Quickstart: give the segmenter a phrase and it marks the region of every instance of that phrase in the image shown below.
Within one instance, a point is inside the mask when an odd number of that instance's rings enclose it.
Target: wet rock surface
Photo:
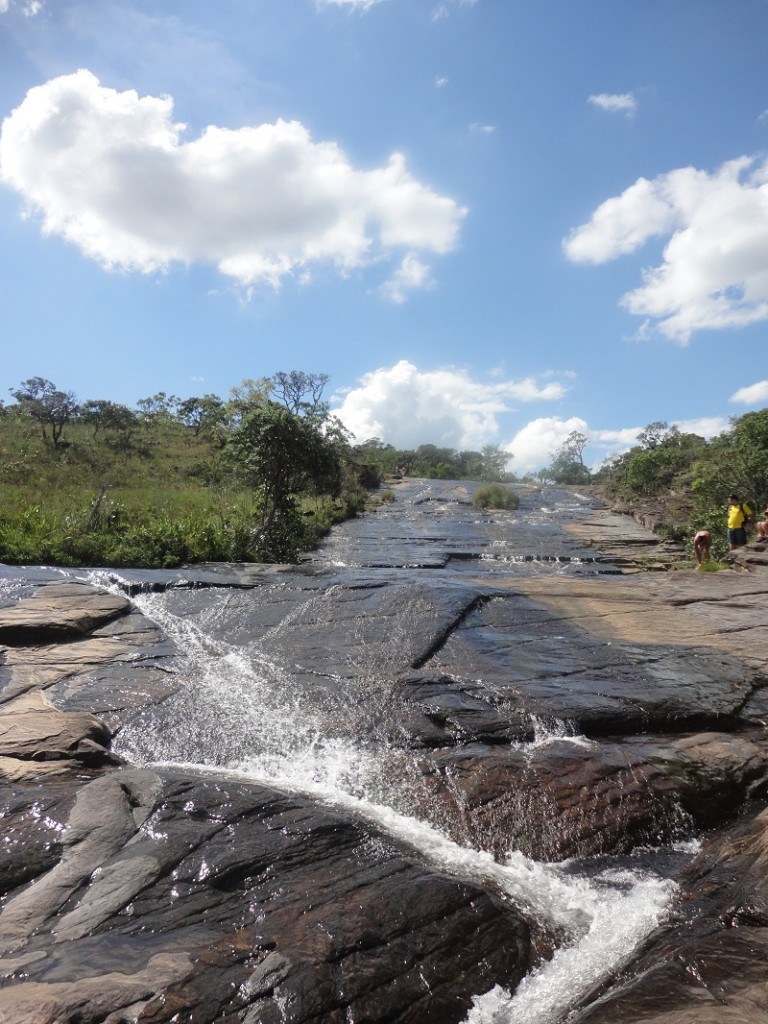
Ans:
[[[430,872],[381,834],[295,798],[265,788],[192,773],[124,768],[58,791],[58,805],[46,805],[49,835],[30,835],[13,862],[26,860],[37,873],[33,884],[15,888],[3,905],[0,935],[6,984],[0,991],[0,1019],[9,1021],[76,1020],[177,1020],[330,1021],[349,1019],[431,1021],[461,1019],[467,1011],[466,979],[481,990],[502,976],[514,986],[529,965],[529,936],[527,924],[498,899],[471,886]],[[14,796],[13,810],[16,820],[41,798],[33,788]]]
[[[150,613],[143,614],[123,595],[162,592],[163,608],[194,629],[202,624],[221,658],[243,651],[280,677],[283,720],[317,735],[382,751],[381,800],[436,825],[462,845],[491,852],[500,862],[518,850],[541,861],[615,855],[709,831],[706,847],[681,881],[679,908],[613,988],[593,991],[578,1021],[768,1020],[764,956],[745,953],[766,948],[764,804],[768,793],[768,616],[762,552],[750,547],[728,572],[635,571],[671,565],[670,551],[630,518],[595,509],[581,496],[523,489],[520,514],[479,512],[471,506],[471,485],[403,480],[394,503],[341,528],[301,566],[204,566],[182,571],[119,574],[122,594],[104,592],[114,573],[60,580],[47,570],[5,570],[0,600],[0,776],[4,783],[0,880],[4,894],[0,917],[0,1021],[368,1021],[459,1022],[474,996],[498,984],[510,989],[555,939],[506,895],[430,868],[421,853],[353,815],[236,775],[156,765],[161,759],[240,769],[260,754],[242,707],[228,708]]]

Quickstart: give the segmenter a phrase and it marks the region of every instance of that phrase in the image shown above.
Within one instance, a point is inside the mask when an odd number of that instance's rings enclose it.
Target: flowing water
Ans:
[[[542,928],[558,936],[559,949],[511,994],[499,988],[477,998],[467,1020],[473,1024],[552,1024],[566,1020],[570,1009],[602,979],[612,976],[649,932],[664,918],[674,897],[674,884],[654,867],[654,851],[619,861],[539,864],[513,849],[502,862],[467,842],[452,841],[438,819],[425,820],[420,808],[429,803],[419,753],[394,744],[388,731],[393,693],[362,653],[336,685],[292,686],[294,666],[267,652],[261,640],[233,641],[241,634],[239,618],[247,614],[247,599],[223,587],[206,590],[193,612],[178,603],[178,592],[144,593],[133,598],[141,611],[173,638],[183,653],[186,686],[158,707],[143,713],[117,737],[117,751],[135,763],[189,765],[296,792],[365,820],[413,848],[427,865],[505,895]],[[540,496],[521,512],[482,518],[466,502],[452,503],[427,485],[412,494],[405,513],[398,504],[338,529],[311,560],[311,567],[390,572],[410,566],[478,572],[480,564],[486,573],[596,572],[594,560],[567,540],[557,524],[585,513],[587,501],[571,494]],[[565,723],[539,723],[534,743],[588,743]],[[88,577],[102,585],[127,586],[120,574],[97,572]],[[291,629],[290,615],[273,629]]]
[[[175,612],[171,593],[145,594],[134,598],[141,610],[175,640],[185,654],[188,685],[157,711],[144,714],[118,738],[118,751],[138,763],[174,763],[230,772],[249,780],[300,793],[366,820],[413,848],[428,865],[506,895],[543,928],[560,937],[559,949],[511,994],[499,988],[477,998],[467,1020],[473,1024],[554,1024],[567,1018],[570,1009],[600,981],[613,975],[669,910],[675,885],[655,869],[654,853],[585,865],[536,863],[513,849],[501,864],[487,852],[450,839],[438,820],[425,821],[418,809],[424,806],[424,767],[416,753],[392,744],[386,730],[392,694],[365,664],[354,665],[339,687],[318,687],[310,693],[291,685],[292,666],[266,655],[260,642],[230,643],[241,607],[224,590],[207,592],[205,610],[194,616]],[[311,561],[341,569],[367,567],[372,572],[405,567],[479,569],[489,573],[596,572],[594,560],[565,541],[558,523],[584,514],[586,501],[574,494],[539,500],[522,513],[502,514],[490,525],[467,505],[438,500],[429,484],[412,498],[406,516],[396,506],[338,529]],[[538,723],[534,745],[552,742],[589,743],[565,723]],[[290,630],[290,617],[276,628]]]
[[[477,999],[468,1019],[473,1024],[551,1024],[562,1019],[576,1000],[625,962],[642,939],[662,919],[673,896],[674,884],[648,869],[648,853],[634,867],[609,863],[582,873],[575,864],[539,864],[514,851],[500,864],[489,853],[454,843],[439,828],[413,816],[414,792],[421,784],[422,771],[413,754],[374,741],[360,741],[359,707],[343,727],[342,710],[332,702],[309,705],[287,684],[285,669],[262,658],[258,649],[236,649],[168,610],[166,594],[138,596],[137,605],[183,647],[193,682],[166,704],[162,716],[147,715],[120,736],[117,751],[137,762],[209,766],[230,771],[247,780],[305,794],[323,803],[361,817],[418,850],[424,861],[435,868],[506,894],[536,921],[569,937],[553,958],[523,982],[514,996],[498,989]],[[368,704],[366,714],[374,719],[386,716],[386,708]],[[216,615],[212,609],[207,615],[209,630]],[[550,742],[549,735],[539,735],[538,742]],[[583,738],[558,736],[577,743]]]

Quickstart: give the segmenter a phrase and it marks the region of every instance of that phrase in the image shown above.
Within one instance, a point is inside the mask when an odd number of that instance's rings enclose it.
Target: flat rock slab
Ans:
[[[0,643],[8,645],[35,644],[48,640],[82,636],[129,612],[131,607],[129,600],[123,596],[106,593],[84,584],[66,582],[59,584],[51,584],[39,590],[31,599],[13,607],[0,609]]]
[[[172,668],[176,648],[123,597],[114,597],[84,583],[43,584],[13,607],[0,610],[5,626],[5,639],[14,641],[12,646],[0,647],[0,777],[10,780],[49,777],[64,770],[67,764],[91,768],[122,763],[109,749],[114,732],[127,712],[164,699],[183,684]]]
[[[699,573],[694,571],[674,571],[663,575],[649,574],[624,577],[573,581],[562,576],[514,581],[514,591],[541,604],[569,624],[605,641],[651,644],[673,644],[693,657],[710,658],[717,649],[743,661],[756,677],[768,675],[768,606],[765,601],[768,579],[765,568],[747,573],[728,571]]]

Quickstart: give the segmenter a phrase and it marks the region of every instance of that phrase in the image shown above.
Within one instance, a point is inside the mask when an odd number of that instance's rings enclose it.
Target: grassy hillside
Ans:
[[[57,446],[43,440],[39,425],[32,420],[7,410],[0,417],[0,561],[12,564],[38,564],[164,567],[208,560],[259,560],[260,496],[240,482],[234,466],[224,457],[222,445],[167,417],[141,422],[129,433],[100,429],[78,422],[70,423]],[[301,547],[313,544],[332,522],[353,511],[343,499],[304,495],[299,502],[304,521]]]

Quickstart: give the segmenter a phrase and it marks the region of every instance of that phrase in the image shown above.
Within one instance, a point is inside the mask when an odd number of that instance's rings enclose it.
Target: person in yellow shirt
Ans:
[[[727,525],[729,551],[734,551],[737,547],[747,545],[747,536],[745,524],[752,512],[749,506],[745,503],[741,503],[737,495],[733,494],[729,496],[728,520]]]

